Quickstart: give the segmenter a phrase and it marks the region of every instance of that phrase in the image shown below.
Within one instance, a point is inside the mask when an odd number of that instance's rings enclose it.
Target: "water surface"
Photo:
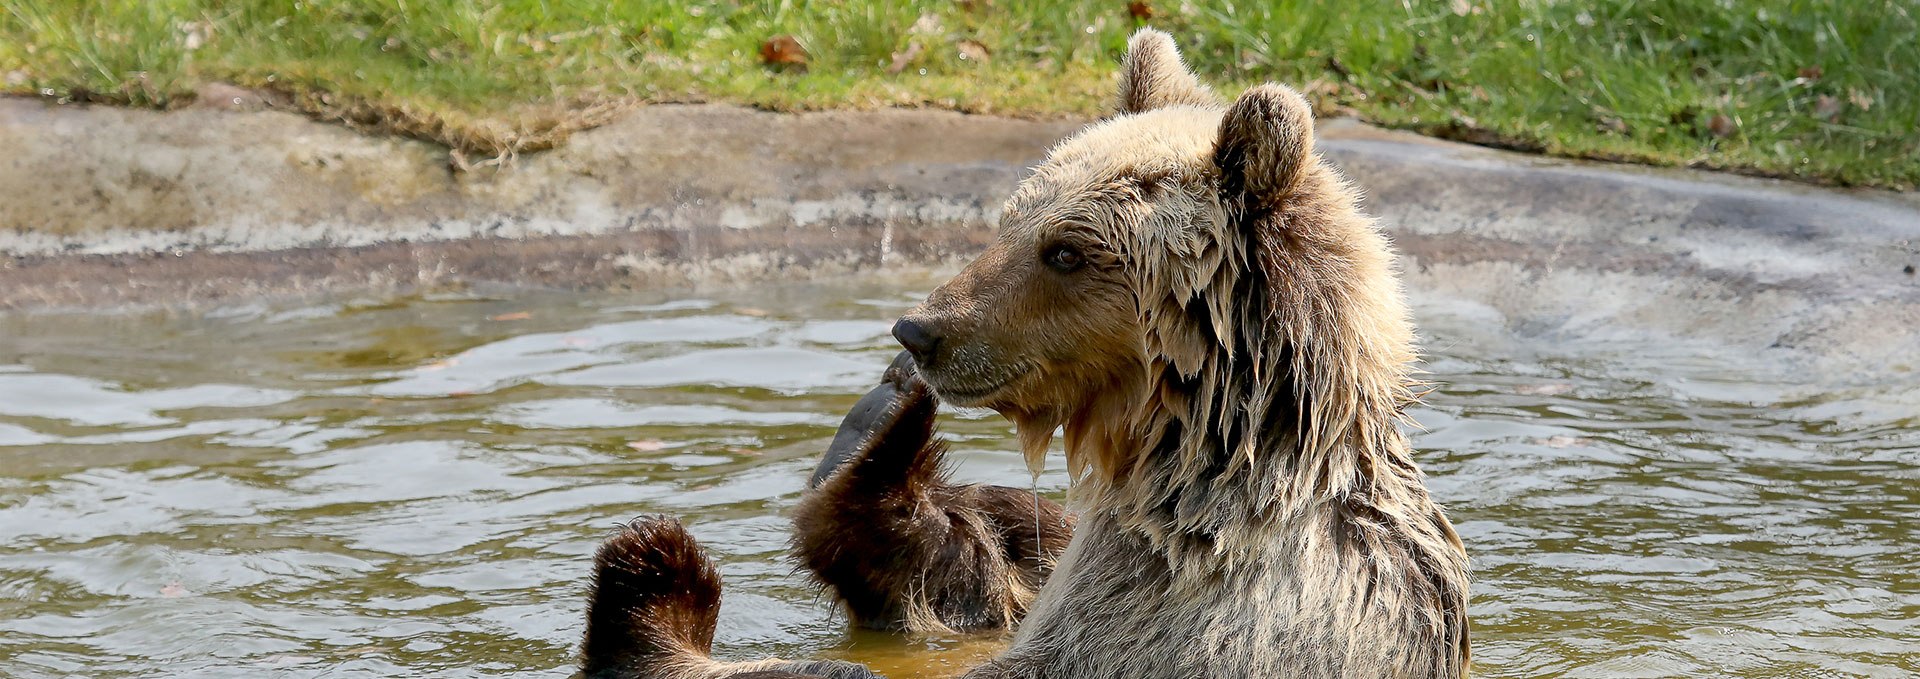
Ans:
[[[717,650],[725,658],[836,656],[868,662],[898,678],[944,676],[996,650],[998,638],[910,639],[850,631],[783,558],[787,512],[842,414],[894,354],[887,325],[925,290],[851,281],[704,294],[445,296],[195,313],[0,316],[0,676],[567,676],[574,658],[591,550],[617,521],[648,511],[679,514],[722,562],[727,588]],[[1468,302],[1420,300],[1434,390],[1417,414],[1419,458],[1472,553],[1475,656],[1479,676],[1912,676],[1920,659],[1920,431],[1912,385],[1834,388],[1705,343],[1563,331],[1494,316]],[[1028,486],[1004,421],[983,413],[946,416],[959,479]],[[1057,457],[1037,487],[1059,498],[1067,481]]]

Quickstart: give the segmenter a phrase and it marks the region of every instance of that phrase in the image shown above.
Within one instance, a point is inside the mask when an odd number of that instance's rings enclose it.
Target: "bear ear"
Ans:
[[[1214,162],[1222,173],[1222,190],[1229,197],[1248,207],[1271,205],[1290,194],[1311,161],[1313,149],[1313,118],[1310,106],[1299,93],[1283,85],[1267,84],[1247,90],[1229,109],[1223,118],[1214,154]]]
[[[1174,105],[1212,106],[1219,104],[1217,99],[1185,66],[1171,36],[1163,32],[1151,29],[1141,29],[1131,39],[1123,63],[1117,110],[1120,114],[1134,114]]]

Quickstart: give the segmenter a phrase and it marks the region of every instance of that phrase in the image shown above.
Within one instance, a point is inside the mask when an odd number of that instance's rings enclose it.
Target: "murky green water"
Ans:
[[[840,416],[894,354],[887,325],[926,290],[853,283],[795,286],[676,300],[663,295],[424,299],[191,315],[13,316],[0,325],[0,676],[564,676],[571,669],[590,551],[616,521],[647,511],[680,514],[723,562],[728,587],[718,648],[725,657],[834,655],[871,662],[896,677],[939,676],[994,650],[993,639],[906,640],[848,632],[782,559],[787,511]],[[1709,347],[1512,325],[1467,305],[1430,299],[1419,305],[1438,389],[1419,413],[1421,459],[1474,556],[1474,648],[1481,676],[1909,676],[1920,668],[1920,437],[1911,384],[1831,390]],[[1027,485],[1002,421],[983,414],[949,417],[961,479]],[[1057,496],[1066,478],[1056,470],[1039,483]]]

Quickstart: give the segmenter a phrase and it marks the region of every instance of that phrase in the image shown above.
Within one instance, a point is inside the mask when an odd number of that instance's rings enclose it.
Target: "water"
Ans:
[[[995,651],[996,637],[913,640],[849,631],[782,558],[788,510],[839,418],[893,355],[887,324],[929,288],[856,282],[718,293],[691,299],[663,294],[417,298],[207,313],[0,317],[0,676],[565,676],[572,670],[591,550],[617,521],[646,511],[679,514],[723,563],[728,586],[717,648],[723,657],[840,657],[868,662],[898,678],[945,676]],[[1912,675],[1920,666],[1920,436],[1911,384],[1834,388],[1711,346],[1631,337],[1572,336],[1492,317],[1468,303],[1420,300],[1436,390],[1418,413],[1420,458],[1473,555],[1476,670],[1482,676]],[[960,479],[1028,486],[1004,421],[979,412],[947,416]],[[1058,498],[1067,483],[1056,457],[1039,487]]]

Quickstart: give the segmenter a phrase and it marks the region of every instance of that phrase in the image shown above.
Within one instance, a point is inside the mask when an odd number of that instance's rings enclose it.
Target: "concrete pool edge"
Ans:
[[[139,305],[180,305],[467,285],[609,288],[697,285],[951,266],[988,242],[1001,200],[1048,146],[1080,125],[913,110],[777,114],[719,105],[649,106],[575,137],[569,145],[490,168],[456,172],[444,150],[414,141],[366,136],[284,112],[193,109],[163,113],[103,107],[66,107],[0,98],[0,148],[12,149],[0,176],[0,309],[79,309]],[[1828,368],[1913,370],[1920,358],[1920,276],[1920,200],[1912,195],[1826,189],[1724,175],[1551,160],[1450,143],[1334,119],[1321,124],[1320,147],[1370,193],[1370,207],[1400,243],[1411,290],[1472,300],[1514,325],[1550,332],[1616,324],[1788,353]]]

